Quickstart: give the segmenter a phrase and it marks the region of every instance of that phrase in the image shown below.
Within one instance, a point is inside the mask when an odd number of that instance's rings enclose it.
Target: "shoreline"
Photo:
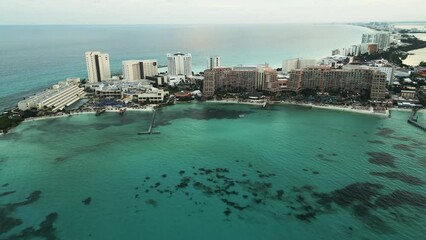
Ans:
[[[268,103],[271,105],[288,105],[305,107],[309,107],[321,109],[340,111],[358,113],[363,114],[367,114],[379,116],[388,116],[391,110],[392,111],[407,112],[411,112],[413,109],[397,108],[389,108],[384,112],[374,112],[372,108],[366,109],[359,109],[348,107],[339,106],[331,105],[320,105],[305,103],[300,103],[284,101],[273,101]],[[262,106],[264,101],[260,102],[243,102],[235,100],[209,100],[205,103],[217,103],[230,104],[234,104],[253,105]],[[419,109],[418,112],[426,114],[426,109]]]
[[[24,122],[28,122],[44,120],[60,118],[66,117],[70,117],[76,115],[95,114],[96,114],[96,111],[81,111],[83,112],[78,112],[67,114],[64,113],[60,115],[49,116],[45,116],[29,118],[24,119],[23,123]],[[141,112],[151,112],[155,108],[149,107],[146,108],[140,109],[127,108],[126,111]],[[111,113],[118,113],[119,111],[119,109],[106,109],[106,111],[104,112]]]
[[[217,103],[234,104],[251,105],[262,106],[264,102],[265,101],[259,102],[243,102],[235,100],[207,100],[209,101],[205,101],[205,103]]]
[[[295,106],[308,107],[320,109],[331,110],[348,112],[372,115],[386,117],[389,115],[389,109],[384,112],[374,112],[370,106],[370,110],[364,109],[356,109],[348,107],[344,107],[329,105],[319,105],[303,103],[298,103],[283,101],[273,101],[275,102],[271,102],[268,104],[275,105],[290,105]],[[235,100],[214,100],[212,101],[207,101],[205,102],[218,103],[238,104],[253,105],[261,106],[263,105],[263,101],[259,103],[253,102],[239,102]]]
[[[319,105],[304,103],[300,103],[284,101],[274,101],[268,103],[271,105],[287,105],[318,109],[339,111],[344,112],[348,112],[362,114],[366,114],[381,117],[388,117],[391,115],[391,111],[406,112],[411,112],[413,109],[389,108],[384,112],[374,112],[372,108],[366,109],[359,109],[348,107],[337,106],[331,105]],[[68,114],[64,113],[59,115],[47,116],[36,117],[24,119],[21,123],[29,122],[45,120],[69,117],[76,115],[92,114],[96,114],[96,111],[92,110],[93,111],[88,111],[72,112]],[[205,103],[228,104],[236,104],[258,106],[262,107],[265,101],[258,101],[244,102],[233,99],[231,100],[211,100],[203,102],[195,102],[198,103]],[[126,111],[137,112],[150,112],[154,110],[154,107],[149,106],[145,108],[126,108]],[[121,110],[117,108],[107,108],[105,112],[110,113],[117,113]],[[420,109],[419,112],[426,115],[426,109]],[[0,136],[5,134],[3,132]]]

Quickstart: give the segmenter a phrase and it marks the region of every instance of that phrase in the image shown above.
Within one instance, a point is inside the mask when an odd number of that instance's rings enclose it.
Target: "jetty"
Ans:
[[[416,114],[419,109],[420,108],[414,108],[412,111],[412,112],[408,120],[406,121],[410,124],[414,126],[423,130],[424,131],[426,131],[426,125],[421,125],[423,124],[418,123],[418,117],[416,117]]]
[[[151,118],[149,126],[147,131],[137,133],[139,134],[137,135],[142,135],[155,134],[159,134],[161,133],[157,131],[153,131],[156,115],[156,111],[157,110],[153,109],[153,113]]]
[[[104,108],[102,109],[98,109],[95,114],[96,116],[100,116],[102,114],[106,112],[106,109]]]

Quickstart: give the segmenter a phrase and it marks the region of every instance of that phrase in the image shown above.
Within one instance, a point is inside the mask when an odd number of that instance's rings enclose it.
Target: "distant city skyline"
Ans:
[[[219,0],[204,2],[197,0],[160,0],[156,1],[138,0],[70,0],[66,1],[44,0],[16,0],[12,1],[0,0],[0,7],[3,11],[0,17],[0,25],[28,25],[51,24],[228,24],[263,23],[306,23],[319,22],[323,23],[338,22],[398,21],[411,22],[426,21],[423,9],[426,9],[426,2],[419,0],[378,0],[374,1],[366,0],[361,0],[346,2],[335,0],[305,0],[293,1],[271,0],[262,1],[244,0]]]

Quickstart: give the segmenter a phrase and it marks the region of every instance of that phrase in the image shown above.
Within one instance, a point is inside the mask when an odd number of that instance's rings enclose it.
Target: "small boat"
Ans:
[[[244,118],[246,116],[244,114],[240,114],[239,116],[240,118]]]
[[[119,114],[120,116],[124,115],[125,111],[126,113],[126,108],[122,108],[119,110]]]

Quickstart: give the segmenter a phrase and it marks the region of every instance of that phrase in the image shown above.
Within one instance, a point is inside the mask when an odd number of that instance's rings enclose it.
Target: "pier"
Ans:
[[[154,131],[153,132],[154,124],[156,115],[156,111],[154,108],[153,112],[149,126],[147,131],[143,132],[139,132],[138,135],[142,135],[155,134],[160,134],[160,132]]]
[[[426,131],[426,127],[425,125],[421,125],[421,124],[417,122],[417,117],[415,117],[416,114],[419,108],[414,108],[408,120],[406,121],[410,124],[413,125],[418,128],[423,129],[421,130]]]
[[[98,116],[99,116],[107,111],[106,110],[105,108],[102,109],[100,109],[96,110],[96,111],[95,115]]]

